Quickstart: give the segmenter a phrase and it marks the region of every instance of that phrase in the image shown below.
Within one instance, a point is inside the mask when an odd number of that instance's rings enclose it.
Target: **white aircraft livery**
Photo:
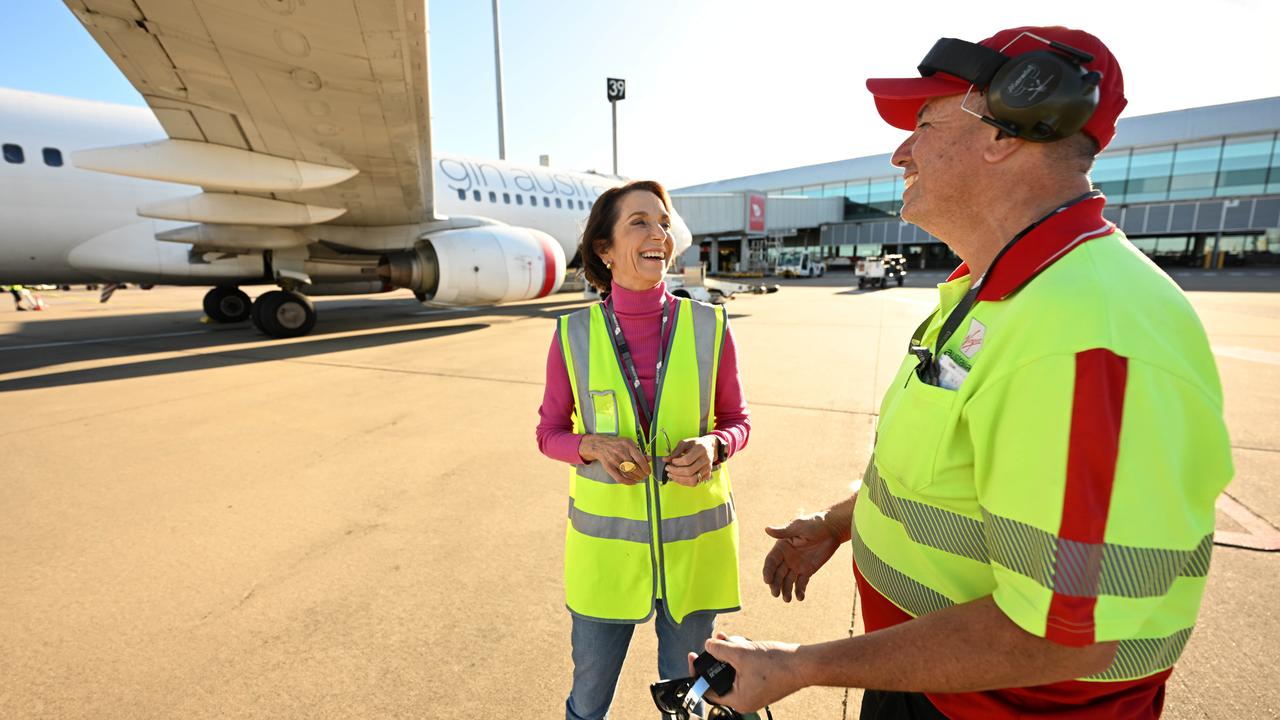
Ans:
[[[542,297],[558,290],[593,200],[621,180],[615,177],[431,154],[425,0],[65,0],[67,5],[147,102],[149,109],[0,89],[0,283],[128,282],[212,286],[203,303],[206,314],[216,322],[251,322],[276,338],[305,335],[317,322],[312,295],[374,293],[406,288],[423,301],[471,306]],[[690,246],[691,235],[681,219],[672,213],[676,255]],[[277,284],[252,302],[240,285]]]

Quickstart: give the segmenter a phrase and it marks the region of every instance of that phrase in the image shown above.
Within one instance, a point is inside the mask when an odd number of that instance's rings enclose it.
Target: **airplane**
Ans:
[[[431,153],[426,0],[185,0],[179,4],[165,0],[65,0],[66,4],[143,97],[149,109],[0,89],[0,283],[134,282],[148,284],[211,286],[202,307],[213,322],[250,322],[269,337],[305,336],[317,322],[311,296],[411,290],[420,301],[465,307],[544,297],[559,289],[593,200],[623,178]],[[688,227],[673,210],[676,256],[692,244]],[[251,302],[241,285],[277,284]]]

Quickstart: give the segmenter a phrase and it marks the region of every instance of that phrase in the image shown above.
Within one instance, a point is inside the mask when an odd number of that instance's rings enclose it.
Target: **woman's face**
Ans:
[[[613,229],[613,243],[606,249],[599,252],[600,258],[611,265],[613,280],[628,290],[644,290],[652,288],[660,283],[672,258],[674,246],[670,217],[660,198],[654,194],[640,189],[626,193],[619,201],[619,213]]]

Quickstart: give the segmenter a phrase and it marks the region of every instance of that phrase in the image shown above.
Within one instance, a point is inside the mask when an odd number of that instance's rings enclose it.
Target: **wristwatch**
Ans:
[[[712,464],[719,465],[725,462],[728,456],[728,448],[726,443],[718,436],[713,435],[715,446],[714,460]]]

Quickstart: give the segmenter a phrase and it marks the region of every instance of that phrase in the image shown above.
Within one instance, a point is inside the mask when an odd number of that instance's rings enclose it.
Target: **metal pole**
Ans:
[[[612,116],[613,168],[613,173],[616,177],[618,173],[617,148],[617,102],[611,100]]]
[[[503,96],[502,66],[499,17],[499,0],[492,0],[493,14],[494,46],[496,81],[498,131],[498,141],[499,159],[505,160],[505,138]]]

